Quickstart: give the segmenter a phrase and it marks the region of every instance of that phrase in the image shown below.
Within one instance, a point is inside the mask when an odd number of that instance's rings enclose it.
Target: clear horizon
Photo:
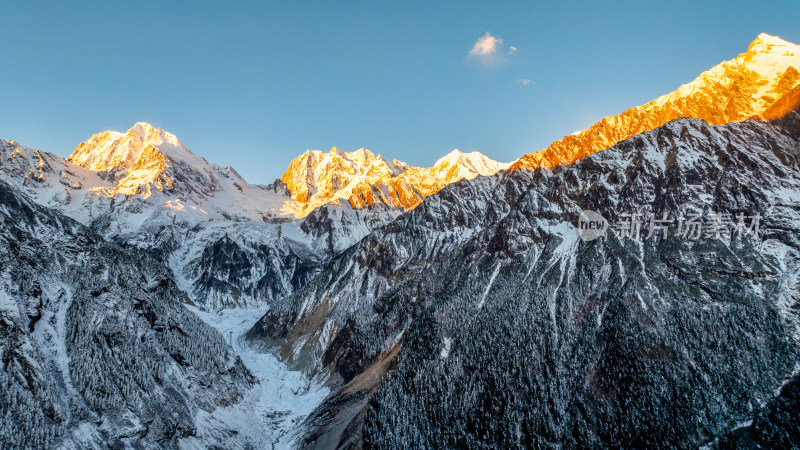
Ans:
[[[452,150],[478,151],[500,162],[512,161],[599,120],[674,90],[719,62],[737,57],[761,31],[800,44],[800,2],[781,1],[755,7],[745,2],[684,2],[656,5],[622,2],[614,8],[590,2],[561,5],[460,3],[430,6],[424,3],[331,5],[323,3],[287,4],[240,4],[225,9],[208,2],[173,6],[141,1],[134,10],[121,4],[35,2],[4,5],[3,44],[6,68],[0,75],[0,138],[65,156],[92,134],[109,129],[122,132],[141,120],[173,133],[194,152],[215,163],[233,167],[251,183],[270,183],[282,174],[291,159],[309,149],[350,151],[363,147],[390,159],[398,159],[417,166],[428,166]],[[675,34],[678,22],[684,31]]]

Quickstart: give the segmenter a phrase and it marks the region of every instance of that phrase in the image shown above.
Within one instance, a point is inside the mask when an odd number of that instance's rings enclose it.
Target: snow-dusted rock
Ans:
[[[0,443],[19,448],[76,448],[176,446],[179,440],[197,434],[195,417],[238,402],[256,381],[219,333],[186,309],[180,302],[188,299],[176,287],[168,268],[139,250],[125,248],[109,243],[79,223],[26,198],[17,189],[0,181],[0,310],[0,355],[4,364],[0,368],[0,409],[4,416],[0,424]]]
[[[492,447],[546,446],[555,441],[567,446],[698,446],[719,437],[747,420],[793,376],[800,361],[800,296],[800,114],[795,112],[774,122],[744,121],[716,127],[698,119],[678,119],[568,166],[533,171],[519,170],[452,184],[390,224],[375,230],[272,310],[248,333],[248,339],[277,349],[295,367],[327,377],[338,390],[309,419],[308,443],[362,443],[369,446]],[[590,209],[615,223],[623,213],[676,217],[698,211],[708,226],[714,213],[761,215],[759,238],[709,235],[693,241],[677,236],[674,222],[668,238],[643,239],[629,239],[612,235],[582,243],[576,225],[582,210]],[[397,369],[384,376],[387,355],[396,355]]]

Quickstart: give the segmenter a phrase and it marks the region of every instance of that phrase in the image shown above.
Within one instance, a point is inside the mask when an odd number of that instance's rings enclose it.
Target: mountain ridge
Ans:
[[[692,117],[704,120],[711,124],[719,125],[758,116],[800,83],[800,46],[762,32],[749,46],[746,52],[731,60],[725,61],[702,73],[692,81],[643,105],[631,108],[617,115],[605,117],[587,129],[573,134],[551,144],[544,150],[524,155],[511,165],[510,170],[533,169],[540,167],[552,168],[561,164],[570,164],[593,153],[606,149],[632,136],[658,127],[672,120],[684,117]]]
[[[294,209],[296,217],[302,217],[325,203],[347,202],[353,208],[362,208],[378,203],[394,208],[409,210],[417,206],[423,198],[437,192],[445,185],[464,179],[491,175],[508,167],[508,164],[496,162],[478,152],[463,153],[455,149],[428,168],[413,167],[397,159],[390,161],[363,148],[352,152],[343,152],[334,146],[327,154],[317,150],[310,150],[291,161],[286,171],[280,179],[286,186],[297,204]]]
[[[363,148],[347,153],[333,146],[328,153],[317,150],[308,150],[291,161],[283,175],[277,180],[285,185],[291,198],[272,208],[279,217],[303,218],[322,205],[346,202],[355,208],[363,208],[378,202],[391,208],[410,209],[419,204],[420,199],[437,191],[447,184],[463,179],[490,175],[507,168],[509,164],[499,163],[477,152],[463,153],[455,149],[428,168],[413,167],[396,159],[390,161]],[[125,133],[107,130],[96,134],[77,146],[66,161],[101,174],[117,183],[113,189],[102,189],[104,195],[140,195],[147,199],[155,190],[162,191],[180,188],[176,183],[173,166],[184,163],[209,184],[214,184],[213,172],[221,168],[189,150],[175,135],[144,122],[138,122]],[[233,168],[227,167],[240,184],[246,183]]]

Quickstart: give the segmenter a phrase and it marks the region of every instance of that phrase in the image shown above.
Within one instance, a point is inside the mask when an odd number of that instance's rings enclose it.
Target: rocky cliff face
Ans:
[[[184,308],[180,302],[187,299],[176,287],[169,270],[159,262],[140,251],[117,247],[72,219],[30,201],[13,187],[0,181],[0,222],[4,231],[0,239],[0,353],[3,364],[0,370],[0,402],[4,416],[0,429],[0,442],[26,448],[116,446],[176,446],[179,440],[196,434],[195,415],[238,402],[255,381],[219,333]]]
[[[800,264],[800,115],[793,112],[771,123],[750,120],[717,127],[693,118],[676,120],[577,162],[554,170],[514,171],[481,180],[453,184],[394,222],[375,231],[263,318],[248,335],[251,340],[280,349],[284,357],[312,373],[327,373],[340,390],[310,418],[309,444],[329,445],[510,447],[528,445],[684,447],[709,443],[752,418],[795,375],[800,364],[798,324]],[[582,210],[591,209],[615,223],[625,213],[674,219],[667,237],[622,238],[611,233],[592,242],[581,242],[576,224]],[[716,213],[761,217],[759,237],[737,237],[732,224],[727,235],[705,234],[695,240],[675,235],[677,219],[698,212],[705,226],[711,226]],[[395,368],[378,388],[378,380],[394,364]]]

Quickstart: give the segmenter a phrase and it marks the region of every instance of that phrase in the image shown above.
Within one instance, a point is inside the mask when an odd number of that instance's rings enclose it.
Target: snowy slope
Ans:
[[[221,335],[184,308],[179,301],[186,299],[173,283],[170,272],[160,262],[139,251],[110,244],[84,226],[54,210],[40,206],[20,193],[18,189],[0,181],[0,262],[0,354],[4,363],[0,369],[0,403],[5,418],[0,422],[0,443],[20,448],[86,448],[175,446],[180,439],[197,434],[195,415],[237,403],[256,381],[227,345]]]
[[[239,338],[252,326],[253,318],[264,314],[266,308],[250,309],[245,308],[227,309],[213,314],[189,307],[201,319],[218,330],[232,345],[233,349],[258,382],[252,389],[245,393],[241,402],[224,408],[218,408],[211,412],[199,411],[197,419],[198,434],[181,440],[180,446],[186,448],[208,447],[211,442],[229,448],[249,448],[248,444],[257,448],[289,449],[298,447],[297,439],[301,436],[303,420],[328,396],[329,390],[316,381],[310,381],[302,372],[290,370],[276,355],[253,348]],[[226,431],[233,429],[239,431],[235,437]]]

